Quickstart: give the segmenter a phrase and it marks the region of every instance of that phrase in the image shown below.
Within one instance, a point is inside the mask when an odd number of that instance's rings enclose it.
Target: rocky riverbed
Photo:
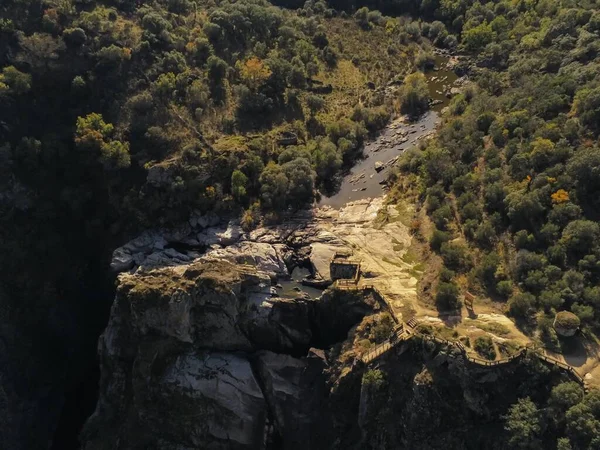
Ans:
[[[452,70],[458,59],[436,54],[434,69],[426,73],[431,99],[431,110],[416,121],[412,122],[406,117],[400,117],[395,119],[370,142],[366,144],[363,152],[364,158],[357,163],[342,181],[335,195],[328,197],[324,197],[319,201],[319,206],[330,206],[339,208],[352,201],[378,197],[383,195],[390,168],[395,164],[402,153],[408,149],[417,145],[432,136],[440,119],[439,114],[448,103],[450,98],[459,93],[462,86],[469,81],[466,76],[459,78]]]

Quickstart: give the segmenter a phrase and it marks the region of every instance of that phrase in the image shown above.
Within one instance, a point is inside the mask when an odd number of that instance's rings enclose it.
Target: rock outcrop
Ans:
[[[265,393],[272,410],[282,447],[286,449],[329,448],[331,437],[331,413],[328,409],[327,399],[329,394],[325,376],[326,362],[314,352],[307,358],[300,359],[285,355],[278,355],[271,352],[261,352],[258,356],[257,368],[265,388]]]
[[[213,256],[204,256],[191,264],[121,274],[109,324],[98,342],[102,370],[99,401],[82,434],[83,448],[87,450],[160,448],[165,449],[209,448],[214,449],[264,449],[270,439],[283,439],[283,448],[328,448],[325,430],[328,389],[325,376],[325,359],[307,355],[309,350],[326,331],[318,331],[329,320],[344,339],[349,328],[370,311],[369,305],[354,301],[343,302],[329,294],[320,300],[287,299],[271,296],[271,274],[247,265],[229,262],[224,254],[218,259]]]

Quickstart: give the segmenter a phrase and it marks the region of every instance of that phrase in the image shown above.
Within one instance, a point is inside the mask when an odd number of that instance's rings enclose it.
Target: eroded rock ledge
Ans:
[[[99,342],[102,373],[98,406],[82,433],[83,449],[90,450],[121,448],[134,449],[184,449],[199,448],[222,449],[261,449],[274,439],[286,448],[327,448],[327,440],[325,359],[309,349],[331,338],[336,333],[343,336],[354,323],[372,310],[362,299],[332,306],[336,299],[325,294],[319,301],[271,297],[271,280],[268,273],[255,268],[205,256],[190,264],[120,275],[118,288],[109,323]],[[307,442],[307,435],[316,440],[314,446]]]
[[[114,271],[132,273],[160,267],[188,264],[202,256],[224,259],[239,264],[249,264],[268,274],[272,279],[289,276],[291,269],[300,264],[309,266],[316,281],[330,281],[329,263],[336,250],[348,250],[350,245],[345,236],[361,239],[370,239],[381,233],[373,228],[372,222],[383,205],[383,197],[374,199],[366,199],[350,203],[340,210],[326,208],[298,211],[281,225],[261,227],[250,232],[244,232],[237,221],[224,221],[215,215],[193,215],[189,222],[174,229],[160,229],[147,231],[114,251],[111,266]],[[394,229],[389,232],[395,235],[403,234]],[[386,241],[381,247],[390,247]]]

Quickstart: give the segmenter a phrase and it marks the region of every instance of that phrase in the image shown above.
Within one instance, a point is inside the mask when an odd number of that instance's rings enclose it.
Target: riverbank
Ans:
[[[373,198],[383,195],[389,171],[397,161],[402,153],[431,136],[439,122],[441,110],[447,106],[452,96],[457,94],[465,79],[457,76],[453,70],[458,59],[443,55],[435,55],[435,68],[425,73],[431,100],[431,109],[415,121],[411,121],[405,116],[398,117],[393,120],[371,141],[366,144],[363,150],[363,158],[356,163],[350,171],[342,180],[336,193],[330,197],[322,196],[317,206],[330,206],[338,209],[349,202],[369,198]]]

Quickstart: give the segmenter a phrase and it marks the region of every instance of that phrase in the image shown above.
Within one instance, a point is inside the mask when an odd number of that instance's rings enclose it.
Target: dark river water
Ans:
[[[450,102],[446,94],[459,77],[448,67],[448,58],[437,54],[435,61],[437,70],[432,70],[426,73],[430,95],[434,103],[430,111],[414,122],[398,120],[393,121],[372,140],[366,144],[363,151],[364,159],[360,160],[344,178],[337,193],[330,197],[323,197],[318,205],[339,208],[351,201],[377,197],[383,194],[383,185],[394,162],[403,152],[419,143],[423,139],[434,131],[439,121],[439,112]],[[376,171],[376,165],[384,165],[380,171]]]

